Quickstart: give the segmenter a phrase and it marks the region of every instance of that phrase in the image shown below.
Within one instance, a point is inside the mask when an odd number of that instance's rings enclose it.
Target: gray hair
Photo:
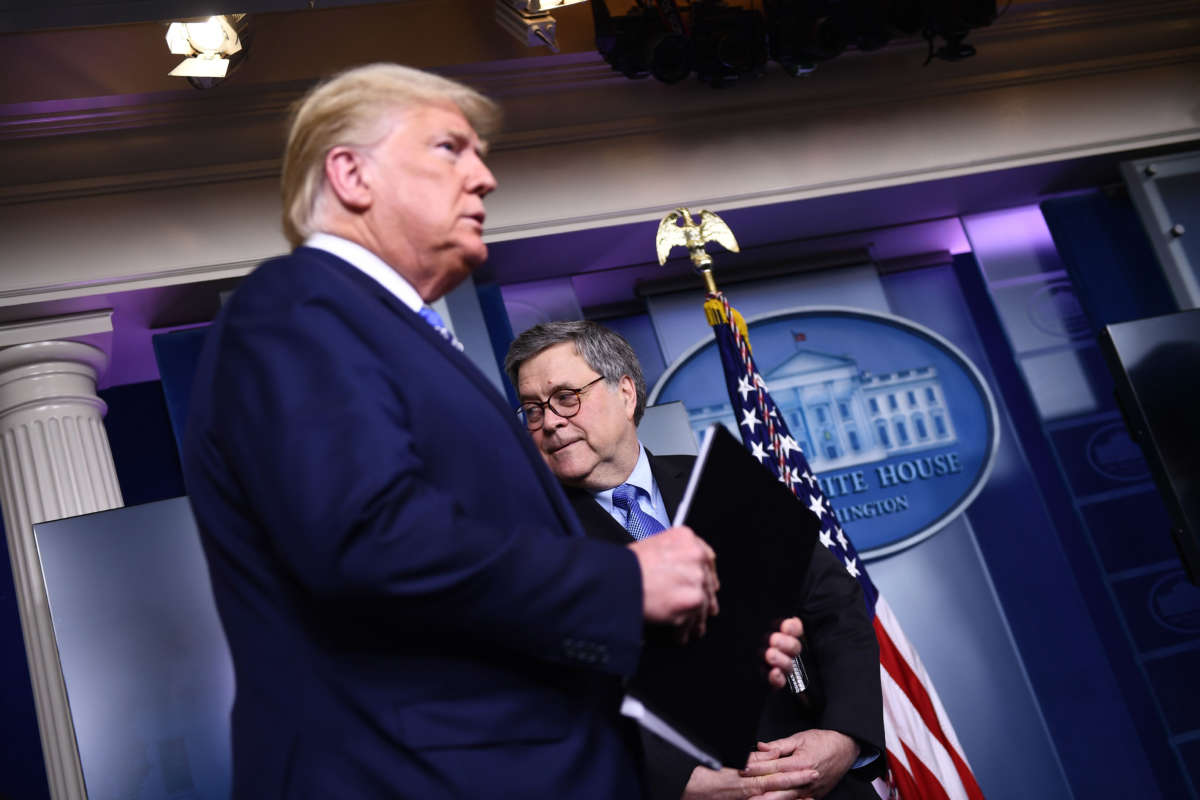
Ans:
[[[324,160],[330,150],[340,145],[368,149],[385,138],[393,114],[421,106],[446,105],[455,106],[484,141],[498,129],[500,113],[495,103],[469,87],[434,74],[397,64],[376,63],[347,70],[317,85],[296,104],[291,118],[281,177],[284,235],[294,247],[315,232],[318,201],[325,183]]]
[[[521,333],[511,344],[505,359],[504,368],[514,387],[518,386],[518,373],[523,364],[554,345],[569,342],[573,343],[577,352],[591,369],[603,376],[607,384],[616,387],[624,376],[629,376],[634,382],[637,400],[634,415],[634,424],[640,423],[646,404],[646,385],[639,361],[629,342],[619,334],[593,321],[555,321],[536,325]]]

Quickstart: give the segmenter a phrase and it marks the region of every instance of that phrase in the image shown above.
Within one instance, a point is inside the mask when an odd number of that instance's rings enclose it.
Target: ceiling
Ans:
[[[287,106],[318,78],[356,64],[388,59],[438,71],[478,86],[504,104],[509,123],[494,148],[527,147],[541,137],[608,136],[623,129],[659,126],[668,135],[700,120],[710,124],[726,114],[769,115],[795,93],[828,106],[855,92],[904,92],[933,72],[921,68],[926,45],[915,39],[897,39],[877,53],[847,52],[800,82],[773,68],[759,81],[719,91],[689,80],[675,86],[626,79],[605,69],[594,49],[591,9],[586,2],[556,10],[560,54],[517,42],[493,20],[494,0],[411,0],[383,4],[299,0],[249,0],[237,9],[207,0],[105,1],[17,0],[0,12],[0,204],[61,195],[186,169],[201,177],[232,166],[276,174]],[[1127,151],[803,200],[730,212],[746,248],[742,263],[769,261],[785,250],[792,259],[864,248],[878,259],[911,256],[914,244],[896,244],[896,226],[918,227],[967,214],[1029,203],[1050,195],[1119,181],[1116,163],[1142,153]],[[1155,59],[1158,51],[1175,53],[1200,41],[1200,5],[1191,0],[1012,0],[996,23],[971,35],[978,57],[936,68],[944,92],[957,81],[1031,81],[1043,72],[1103,69],[1117,58]],[[634,300],[637,282],[687,272],[682,258],[663,271],[626,243],[644,229],[618,226],[494,243],[483,278],[507,284],[579,273],[583,305],[611,307]],[[221,86],[201,92],[166,74],[179,59],[165,50],[165,22],[211,11],[253,11],[253,39],[245,62]],[[0,308],[0,323],[106,304],[147,330],[200,321],[212,314],[225,282]],[[598,91],[599,102],[565,109],[544,101],[543,86]],[[770,221],[787,218],[789,232],[781,239]],[[627,0],[609,0],[614,13],[624,9]],[[666,105],[680,121],[664,121]]]
[[[28,103],[48,100],[195,92],[183,80],[166,74],[180,60],[166,51],[166,23],[184,16],[169,13],[175,7],[243,12],[253,8],[288,8],[293,10],[268,10],[251,16],[253,44],[243,65],[219,88],[222,93],[264,92],[312,81],[349,66],[376,61],[397,61],[419,67],[443,69],[455,65],[552,56],[547,48],[530,48],[517,41],[494,21],[493,0],[410,0],[374,3],[318,2],[310,9],[304,0],[228,4],[226,0],[152,0],[148,2],[23,2],[29,13],[0,11],[0,28],[8,71],[0,103]],[[557,9],[560,50],[566,54],[593,50],[591,12],[585,3]],[[63,27],[63,21],[88,20],[83,25]]]

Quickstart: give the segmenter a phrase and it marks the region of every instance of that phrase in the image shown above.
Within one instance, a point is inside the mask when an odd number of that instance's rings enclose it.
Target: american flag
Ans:
[[[888,774],[874,783],[881,797],[902,800],[982,800],[982,794],[936,692],[913,647],[909,644],[892,612],[871,581],[852,543],[847,537],[797,441],[791,435],[754,364],[744,323],[720,292],[708,295],[705,310],[716,337],[730,398],[743,442],[759,462],[768,466],[821,521],[820,541],[840,559],[849,573],[859,581],[872,616],[879,647]]]

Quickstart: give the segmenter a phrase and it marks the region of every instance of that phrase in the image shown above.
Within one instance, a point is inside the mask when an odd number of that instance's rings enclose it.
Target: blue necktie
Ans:
[[[644,539],[662,531],[666,528],[655,518],[641,509],[637,497],[639,488],[631,484],[626,483],[614,488],[612,497],[614,506],[626,512],[626,521],[625,526],[629,533],[637,540]]]
[[[449,329],[439,314],[432,307],[424,306],[417,313],[432,327],[452,346],[461,352],[465,349],[462,344]]]

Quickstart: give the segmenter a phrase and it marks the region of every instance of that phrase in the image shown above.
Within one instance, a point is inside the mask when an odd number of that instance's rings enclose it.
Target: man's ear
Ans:
[[[626,375],[621,378],[619,385],[619,389],[627,418],[632,420],[635,413],[637,401],[637,395],[636,386],[633,380],[630,376]]]
[[[371,183],[368,176],[366,159],[360,151],[344,146],[339,146],[331,149],[326,155],[324,162],[325,175],[328,186],[343,206],[353,211],[363,211],[370,207],[372,200]]]

